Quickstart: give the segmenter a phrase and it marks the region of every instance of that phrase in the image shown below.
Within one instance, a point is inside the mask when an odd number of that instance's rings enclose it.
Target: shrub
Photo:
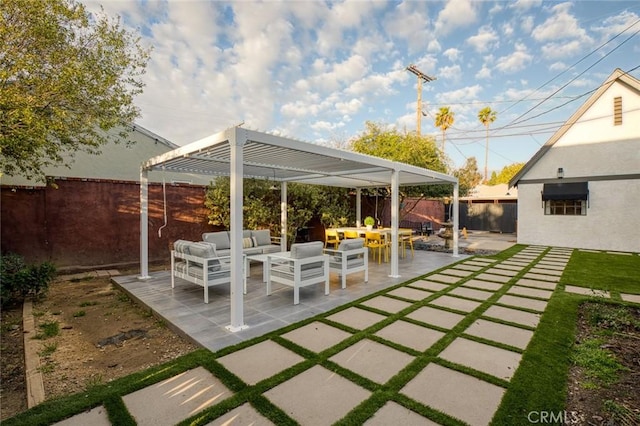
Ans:
[[[22,302],[27,297],[32,297],[36,298],[46,293],[49,285],[55,276],[55,266],[48,261],[38,265],[27,265],[22,257],[13,253],[2,255],[0,262],[0,304],[4,306],[14,303]]]

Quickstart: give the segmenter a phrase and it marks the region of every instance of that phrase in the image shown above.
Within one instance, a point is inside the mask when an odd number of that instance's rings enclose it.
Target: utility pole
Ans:
[[[422,135],[421,134],[421,129],[422,107],[422,82],[430,82],[436,80],[436,77],[432,77],[425,74],[421,71],[413,64],[411,64],[405,69],[417,76],[417,113],[417,124],[416,131],[418,136]]]

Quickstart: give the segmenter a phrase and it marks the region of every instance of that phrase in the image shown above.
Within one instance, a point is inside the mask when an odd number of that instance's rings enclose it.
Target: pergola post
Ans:
[[[400,276],[399,271],[398,257],[399,253],[398,244],[399,208],[399,170],[393,169],[391,176],[391,227],[392,231],[391,236],[391,272],[390,277],[396,278]]]
[[[243,268],[244,262],[242,249],[243,217],[243,150],[246,138],[242,130],[237,128],[232,129],[229,136],[230,154],[230,215],[231,219],[230,234],[231,264],[230,303],[230,325],[226,328],[234,333],[248,327],[244,324],[243,311],[243,289],[244,277]]]
[[[360,227],[362,225],[361,210],[361,192],[362,192],[361,188],[356,188],[356,227]]]
[[[281,233],[281,252],[286,252],[288,247],[287,240],[287,183],[283,181],[281,184]]]
[[[452,257],[459,257],[459,230],[458,232],[459,224],[459,183],[455,181],[453,188],[453,250]]]
[[[141,166],[140,177],[140,273],[139,280],[145,280],[150,279],[148,265],[148,171]]]

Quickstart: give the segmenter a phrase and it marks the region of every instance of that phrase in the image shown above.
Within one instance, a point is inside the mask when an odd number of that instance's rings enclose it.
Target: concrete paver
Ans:
[[[431,294],[433,293],[422,290],[403,286],[388,292],[387,294],[390,295],[406,299],[415,301],[419,301],[433,295]]]
[[[378,296],[361,303],[362,305],[381,310],[387,312],[392,313],[396,313],[412,305],[412,303],[384,296]]]
[[[224,415],[209,423],[205,426],[241,426],[245,425],[258,426],[269,426],[275,424],[269,420],[254,409],[249,403],[246,403],[241,406],[234,409]]]
[[[565,285],[565,291],[571,293],[585,295],[589,296],[609,298],[610,296],[609,292],[607,291],[577,286],[569,285]]]
[[[363,424],[366,426],[386,426],[394,424],[401,425],[413,425],[438,426],[438,424],[392,401],[389,401],[369,419]]]
[[[517,280],[516,284],[522,286],[532,287],[553,290],[557,287],[557,283],[553,282],[536,280],[525,278]]]
[[[640,304],[640,295],[636,294],[619,293],[623,301],[635,303]]]
[[[466,277],[472,274],[473,273],[472,271],[462,270],[455,268],[450,268],[442,271],[441,272],[442,274],[451,275],[459,277]]]
[[[533,279],[536,280],[545,281],[558,282],[560,278],[559,277],[547,275],[532,273],[529,272],[524,275],[523,278]]]
[[[549,299],[554,292],[550,290],[537,289],[526,287],[516,286],[511,287],[508,291],[509,294],[524,295],[522,296],[534,297],[538,298]]]
[[[332,315],[328,316],[327,319],[336,322],[341,323],[350,327],[361,330],[369,327],[374,324],[387,318],[386,316],[363,310],[356,307],[351,307]]]
[[[352,371],[377,383],[382,384],[386,382],[414,359],[414,357],[405,353],[369,339],[363,339],[331,357],[330,360]]]
[[[156,384],[147,387],[122,397],[123,401],[128,410],[135,419],[138,425],[173,425],[196,414],[204,409],[216,404],[233,395],[219,380],[203,367],[197,367]]]
[[[451,286],[448,284],[444,284],[430,281],[426,280],[417,281],[410,284],[408,284],[412,287],[420,288],[428,291],[437,292],[445,289]]]
[[[501,269],[505,269],[515,271],[520,271],[525,268],[521,265],[506,264],[504,263],[500,263],[495,265],[494,264],[494,268]]]
[[[502,275],[510,277],[514,277],[520,273],[520,271],[496,267],[494,267],[485,271],[485,273],[495,275]]]
[[[509,295],[505,295],[498,299],[496,303],[502,304],[514,307],[518,307],[523,308],[534,310],[539,312],[543,312],[546,307],[547,303],[546,301],[537,300],[529,298]]]
[[[438,273],[433,275],[429,276],[429,280],[447,283],[449,284],[453,284],[458,282],[462,279],[459,277],[451,276]]]
[[[485,266],[481,266],[471,265],[467,263],[462,263],[454,266],[455,269],[466,270],[475,272],[481,270]]]
[[[505,389],[465,374],[431,363],[402,389],[402,393],[424,404],[464,421],[473,426],[484,426],[489,424],[498,407],[505,392]]]
[[[217,359],[222,365],[241,379],[246,383],[252,385],[270,377],[304,360],[304,358],[276,343],[270,340],[266,340]]]
[[[419,351],[424,351],[430,347],[442,337],[445,333],[400,320],[398,320],[378,331],[375,335],[385,339]]]
[[[457,338],[442,352],[438,356],[443,359],[472,368],[505,380],[510,380],[513,376],[522,358],[521,354],[470,340],[463,338]]]
[[[533,313],[495,305],[488,308],[483,314],[483,316],[499,319],[535,328],[538,324],[540,320],[540,314]]]
[[[480,306],[481,302],[478,302],[445,295],[439,297],[435,299],[430,302],[431,304],[448,308],[464,312],[470,312]]]
[[[502,288],[503,284],[485,281],[475,279],[471,279],[462,285],[466,287],[472,287],[492,291],[496,291],[501,288]]]
[[[465,333],[471,335],[475,336],[512,346],[521,349],[525,349],[533,335],[533,331],[519,328],[482,319],[478,319],[470,327],[465,330]]]
[[[59,422],[53,424],[53,426],[85,426],[89,425],[94,426],[111,426],[111,422],[109,421],[107,412],[104,406],[98,406],[86,412],[81,413]]]
[[[483,291],[465,287],[457,287],[448,293],[451,294],[468,298],[479,300],[486,300],[494,294],[493,292]]]
[[[341,376],[321,366],[316,365],[267,391],[263,395],[300,424],[313,426],[318,425],[325,425],[334,423],[343,417],[356,406],[369,397],[371,393]]]
[[[407,317],[415,320],[434,325],[447,329],[451,329],[463,319],[465,316],[440,309],[424,306],[409,314]]]
[[[509,281],[512,277],[507,276],[503,275],[499,275],[484,273],[482,273],[478,275],[477,274],[476,278],[481,280],[497,282],[501,283],[505,283]]]
[[[291,331],[282,335],[282,337],[310,350],[318,353],[341,342],[352,335],[347,332],[323,323],[317,321]]]
[[[541,267],[536,267],[529,270],[530,273],[543,274],[545,275],[560,276],[563,274],[563,270],[549,269]]]

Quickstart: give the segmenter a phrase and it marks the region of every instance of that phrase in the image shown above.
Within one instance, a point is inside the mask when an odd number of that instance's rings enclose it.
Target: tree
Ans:
[[[81,150],[97,154],[101,146],[112,140],[116,142],[127,138],[125,129],[140,113],[133,103],[134,97],[142,92],[143,84],[140,78],[145,70],[150,51],[139,46],[139,38],[121,28],[119,19],[110,19],[104,12],[94,15],[74,0],[3,0],[0,10],[0,170],[7,175],[19,174],[29,178],[44,179],[43,167],[67,165],[74,152]],[[121,128],[122,132],[106,132],[114,128]]]
[[[459,192],[460,196],[465,196],[482,181],[482,175],[478,172],[477,161],[475,157],[468,157],[464,166],[458,169],[453,173],[459,180]]]
[[[444,173],[447,173],[447,165],[443,153],[437,149],[435,141],[432,137],[419,135],[413,132],[400,133],[397,129],[387,129],[383,125],[367,121],[364,132],[351,142],[350,149],[356,152],[400,162]],[[400,194],[401,202],[404,197],[425,195],[430,196],[440,196],[450,192],[445,184],[444,185],[423,186],[403,187]]]
[[[499,173],[497,174],[493,171],[491,178],[488,182],[488,185],[496,185],[504,183],[508,184],[511,179],[524,167],[525,163],[514,163],[503,167]]]
[[[482,124],[486,127],[486,133],[485,154],[484,177],[484,181],[487,182],[488,180],[488,163],[489,141],[489,125],[497,119],[497,113],[487,106],[479,111],[478,118]]]
[[[441,107],[435,117],[435,126],[440,128],[442,131],[442,153],[445,153],[445,134],[446,130],[452,126],[455,120],[453,111],[451,111],[449,107]]]

